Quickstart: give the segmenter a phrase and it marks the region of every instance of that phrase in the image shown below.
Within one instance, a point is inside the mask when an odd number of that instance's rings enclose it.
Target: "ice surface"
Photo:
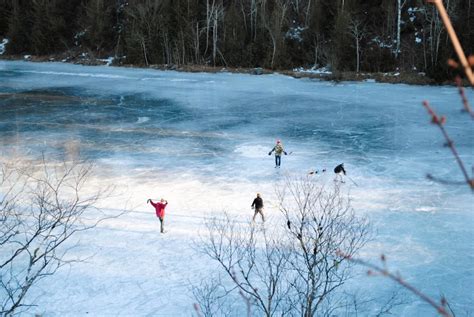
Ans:
[[[370,83],[338,83],[292,78],[275,74],[256,76],[225,73],[189,73],[108,67],[89,67],[54,63],[2,62],[0,66],[0,151],[4,160],[38,157],[43,151],[56,158],[80,156],[96,161],[97,173],[94,182],[98,185],[115,184],[122,195],[107,208],[135,207],[135,211],[108,223],[81,237],[78,255],[95,255],[91,259],[43,281],[30,297],[39,306],[31,311],[47,315],[147,315],[174,316],[192,314],[192,301],[188,286],[213,269],[212,264],[194,250],[192,242],[202,228],[202,218],[225,210],[245,218],[251,216],[250,204],[256,192],[261,192],[267,204],[267,212],[277,220],[278,212],[275,207],[274,186],[284,173],[303,175],[311,170],[327,168],[328,172],[317,176],[330,184],[334,166],[343,161],[350,177],[358,186],[347,180],[345,187],[350,194],[357,213],[370,217],[377,234],[361,256],[375,261],[381,253],[386,254],[391,268],[427,294],[436,298],[443,293],[460,315],[472,310],[474,289],[473,198],[468,186],[449,186],[431,182],[425,178],[426,172],[448,180],[462,181],[462,175],[436,127],[429,124],[429,118],[420,102],[428,99],[437,112],[447,116],[447,128],[468,167],[474,162],[472,120],[460,111],[461,105],[457,90],[452,87],[427,87]],[[144,202],[150,198],[168,198],[167,234],[160,236],[153,210]],[[360,276],[351,286],[370,294],[382,294],[394,286],[380,278]],[[398,316],[434,315],[434,311],[416,299],[399,309]],[[274,170],[274,158],[268,154],[277,139],[281,139],[289,156],[282,156],[282,170]],[[467,90],[468,100],[474,100],[473,90]]]

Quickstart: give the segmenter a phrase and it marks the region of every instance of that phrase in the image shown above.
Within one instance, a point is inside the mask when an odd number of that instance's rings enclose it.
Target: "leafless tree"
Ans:
[[[191,291],[193,295],[193,298],[196,302],[194,306],[197,313],[203,317],[222,316],[231,316],[234,308],[234,303],[229,300],[229,294],[235,290],[235,287],[227,289],[222,281],[220,276],[214,277],[206,277],[202,279],[199,285],[192,285]]]
[[[78,232],[91,229],[107,217],[101,210],[95,207],[99,200],[110,194],[110,189],[88,190],[87,185],[92,173],[92,164],[72,162],[57,165],[43,160],[40,165],[24,167],[19,164],[1,164],[0,180],[0,315],[7,316],[27,309],[30,305],[26,301],[26,296],[29,290],[42,279],[53,274],[63,265],[79,260],[66,257],[67,253],[73,246],[71,237]]]
[[[206,43],[204,55],[206,55],[209,45],[209,34],[212,28],[212,60],[215,67],[217,54],[218,52],[223,59],[222,53],[221,55],[218,47],[219,33],[219,24],[221,24],[224,17],[224,5],[222,1],[216,0],[211,1],[207,0],[206,3]]]
[[[368,238],[368,225],[365,220],[356,217],[348,201],[340,192],[338,186],[327,188],[311,178],[298,179],[289,177],[278,187],[277,196],[283,217],[279,217],[280,225],[275,226],[265,223],[261,226],[233,219],[226,214],[223,219],[214,218],[206,223],[206,235],[202,237],[201,250],[219,264],[244,299],[266,316],[285,315],[315,316],[333,309],[331,297],[350,277],[351,263],[337,253],[339,249],[349,250],[353,255],[364,245]]]
[[[270,232],[264,227],[257,226],[251,223],[240,223],[226,214],[223,219],[213,218],[206,223],[207,232],[201,244],[202,251],[218,263],[236,287],[241,296],[248,302],[248,306],[255,306],[264,316],[273,316],[277,314],[283,314],[290,307],[286,301],[289,296],[290,288],[285,278],[289,255],[289,250],[279,238],[280,235]]]
[[[279,202],[287,227],[287,239],[291,244],[290,267],[295,279],[290,283],[296,296],[292,298],[293,305],[301,316],[314,316],[331,308],[330,296],[350,278],[351,266],[345,258],[338,255],[338,250],[349,250],[348,253],[355,254],[368,241],[369,227],[367,220],[356,216],[350,204],[349,199],[342,194],[337,184],[330,188],[320,184],[317,179],[309,177],[295,178],[288,176],[277,192]]]
[[[398,57],[400,53],[400,45],[401,41],[400,37],[401,33],[401,26],[402,24],[401,15],[403,7],[406,5],[407,0],[397,0],[397,24],[396,43],[396,48],[394,53],[396,58],[397,57]]]
[[[273,69],[278,50],[281,45],[283,41],[283,35],[282,31],[287,15],[289,7],[289,0],[277,0],[276,3],[271,11],[268,9],[267,0],[262,0],[261,5],[261,11],[262,21],[265,28],[267,30],[272,42],[272,53],[270,67]]]
[[[165,5],[164,1],[149,0],[144,1],[130,1],[131,3],[125,10],[126,16],[130,24],[130,29],[131,39],[134,44],[136,51],[140,53],[143,57],[144,65],[155,64],[158,59],[159,53],[156,47],[161,47],[162,60],[168,64],[172,63],[172,57],[171,46],[166,29],[163,24],[163,12]]]
[[[365,27],[363,23],[357,19],[353,18],[355,19],[351,19],[348,29],[349,32],[355,42],[356,54],[356,72],[359,73],[360,69],[360,56],[361,52],[360,43],[362,39],[366,36],[366,32]]]

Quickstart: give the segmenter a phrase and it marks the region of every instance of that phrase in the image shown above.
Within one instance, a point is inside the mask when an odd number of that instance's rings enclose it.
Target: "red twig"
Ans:
[[[428,101],[423,101],[423,105],[427,110],[431,117],[431,122],[439,127],[445,139],[446,139],[447,145],[451,150],[465,178],[466,182],[474,192],[474,179],[470,178],[462,160],[461,159],[454,145],[454,142],[450,138],[444,126],[446,119],[444,116],[439,117],[435,112],[429,105]]]
[[[439,314],[446,317],[453,317],[446,309],[447,301],[443,296],[439,304],[434,300],[428,296],[423,293],[419,290],[402,279],[400,275],[391,273],[386,266],[386,259],[384,255],[381,255],[381,260],[383,264],[383,267],[378,266],[364,261],[359,259],[355,259],[348,255],[338,250],[337,255],[340,256],[349,261],[369,268],[367,274],[372,276],[377,275],[374,273],[378,273],[383,276],[387,277],[396,282],[413,293],[436,309]]]
[[[464,108],[465,111],[469,113],[472,119],[474,119],[474,113],[471,108],[466,97],[464,88],[462,85],[462,81],[460,77],[458,75],[455,79],[456,85],[457,83],[458,90],[462,100]]]
[[[194,310],[195,310],[198,317],[203,317],[201,313],[201,312],[199,304],[195,303],[193,305]]]

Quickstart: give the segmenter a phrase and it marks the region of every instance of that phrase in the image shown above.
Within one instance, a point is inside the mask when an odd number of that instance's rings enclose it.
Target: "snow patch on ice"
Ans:
[[[234,151],[236,153],[244,157],[251,158],[262,158],[269,150],[268,146],[258,145],[242,145],[237,147]]]
[[[433,212],[438,210],[438,208],[431,206],[421,206],[423,207],[419,207],[415,209],[416,211],[425,212]]]
[[[137,122],[138,124],[146,122],[150,120],[150,118],[148,117],[138,117],[136,124]]]
[[[174,78],[169,81],[176,82],[196,82],[197,80],[190,79],[180,78]]]
[[[98,73],[99,74],[89,73],[74,73],[66,72],[44,71],[37,71],[25,70],[22,70],[17,72],[26,73],[32,73],[36,74],[53,75],[71,76],[84,77],[99,78],[120,79],[137,79],[137,78],[121,75],[102,74]],[[30,55],[25,55],[25,59],[26,59],[31,57]]]

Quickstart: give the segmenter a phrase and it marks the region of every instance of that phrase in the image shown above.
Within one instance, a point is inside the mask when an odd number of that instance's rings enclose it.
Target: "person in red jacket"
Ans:
[[[163,233],[164,233],[164,223],[165,207],[167,206],[168,202],[162,198],[161,197],[160,202],[155,203],[150,199],[147,200],[147,203],[151,203],[151,205],[155,208],[156,214],[160,221],[160,232]]]

